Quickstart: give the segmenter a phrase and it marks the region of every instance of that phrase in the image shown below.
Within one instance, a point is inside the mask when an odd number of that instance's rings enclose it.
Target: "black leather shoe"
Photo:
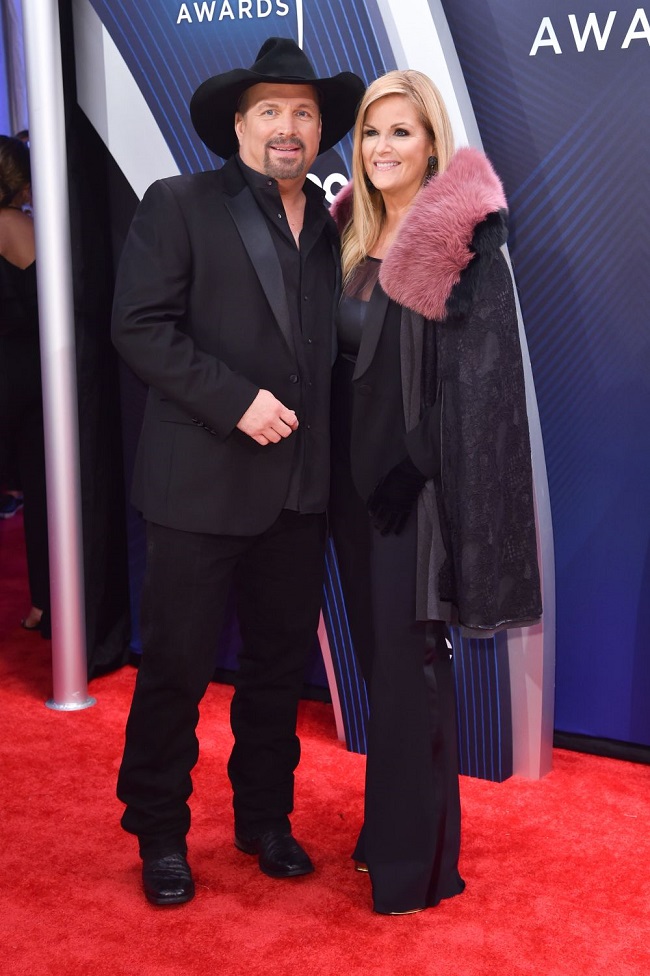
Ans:
[[[142,875],[145,895],[148,901],[155,905],[173,905],[185,903],[194,897],[195,889],[190,868],[185,856],[181,852],[155,858],[145,858],[143,862]]]
[[[305,875],[314,871],[313,863],[305,851],[286,828],[266,832],[258,838],[251,838],[235,833],[235,846],[246,854],[259,855],[259,865],[262,872],[273,878],[282,878]]]

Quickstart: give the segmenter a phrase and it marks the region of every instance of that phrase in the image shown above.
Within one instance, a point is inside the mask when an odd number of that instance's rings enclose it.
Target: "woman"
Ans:
[[[333,383],[333,484],[330,516],[353,640],[368,687],[370,707],[364,824],[354,856],[369,867],[375,911],[391,915],[418,911],[463,891],[459,870],[460,824],[454,691],[447,626],[451,621],[484,635],[502,627],[533,622],[541,613],[524,383],[511,277],[500,249],[505,240],[505,197],[487,158],[473,148],[454,151],[450,122],[440,95],[430,80],[417,71],[396,71],[373,82],[361,102],[354,134],[353,181],[338,195],[332,211],[341,230],[344,291],[339,318],[339,351]]]
[[[32,217],[22,209],[31,204],[31,183],[29,149],[20,139],[0,135],[0,431],[0,480],[16,467],[24,497],[24,526],[32,607],[21,623],[26,630],[40,630],[44,636],[49,636],[49,584],[44,454],[34,232]]]

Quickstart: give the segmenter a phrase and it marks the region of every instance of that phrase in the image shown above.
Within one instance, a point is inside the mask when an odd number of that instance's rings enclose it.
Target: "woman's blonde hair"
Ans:
[[[428,76],[416,70],[394,70],[380,77],[368,87],[360,103],[356,119],[353,136],[352,172],[354,187],[352,218],[342,233],[342,266],[344,281],[348,281],[357,265],[367,257],[379,236],[385,215],[385,210],[381,193],[372,191],[368,186],[362,156],[363,127],[368,108],[380,99],[389,95],[404,95],[413,104],[423,125],[435,144],[439,172],[445,171],[454,151],[454,140],[449,116],[440,92]]]

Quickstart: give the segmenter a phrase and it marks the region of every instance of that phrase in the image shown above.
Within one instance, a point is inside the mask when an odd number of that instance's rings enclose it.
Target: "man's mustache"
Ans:
[[[305,145],[303,141],[296,137],[288,137],[284,138],[277,138],[268,141],[265,146],[266,149],[284,146],[295,146],[304,150],[305,149]]]

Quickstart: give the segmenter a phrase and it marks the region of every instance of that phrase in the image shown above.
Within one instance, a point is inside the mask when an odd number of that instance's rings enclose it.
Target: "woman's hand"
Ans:
[[[383,535],[401,533],[412,509],[427,479],[407,456],[394,467],[381,479],[373,490],[367,501],[367,508],[374,526]]]

